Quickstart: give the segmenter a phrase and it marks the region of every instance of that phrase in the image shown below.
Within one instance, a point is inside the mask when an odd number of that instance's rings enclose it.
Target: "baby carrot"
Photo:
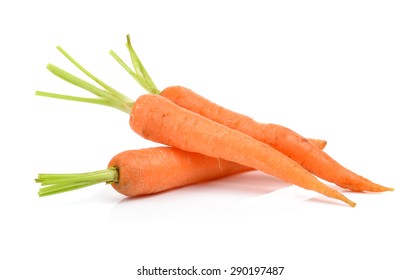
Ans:
[[[164,147],[163,146],[137,150],[128,150],[120,153],[113,157],[108,164],[107,169],[87,173],[67,174],[39,174],[36,182],[43,186],[39,191],[39,196],[46,196],[78,189],[101,183],[111,184],[115,190],[124,195],[129,196],[137,196],[156,193],[175,188],[221,178],[232,175],[253,170],[252,168],[235,163],[219,159],[208,157],[201,154],[188,152],[171,147]],[[163,170],[170,170],[170,172],[163,172]],[[320,143],[325,144],[322,140]]]
[[[309,190],[316,191],[329,197],[343,201],[351,206],[355,206],[355,203],[336,190],[330,188],[318,180],[309,172],[297,163],[272,147],[241,132],[230,128],[177,105],[164,97],[148,94],[140,96],[134,103],[127,97],[101,81],[81,66],[63,50],[59,47],[60,51],[82,71],[100,85],[101,89],[72,75],[61,69],[52,65],[47,67],[51,72],[73,84],[85,89],[95,94],[99,98],[85,98],[41,92],[35,93],[38,95],[110,106],[130,114],[130,126],[137,133],[146,139],[171,146],[183,150],[202,154],[211,157],[227,160],[259,170],[283,180]]]
[[[138,150],[130,150],[122,152],[113,157],[110,161],[107,169],[87,173],[71,174],[39,174],[36,182],[40,183],[43,187],[39,189],[39,196],[45,196],[74,190],[100,183],[104,183],[111,184],[114,189],[120,193],[127,196],[136,196],[152,194],[175,188],[193,184],[227,176],[251,170],[251,168],[221,159],[212,158],[196,153],[192,153],[170,147],[156,147]],[[168,169],[168,173],[163,171]]]
[[[336,184],[341,187],[349,189],[353,191],[368,191],[375,192],[390,191],[394,189],[376,184],[344,167],[331,157],[316,146],[313,142],[308,140],[292,130],[280,125],[260,123],[244,115],[232,111],[212,102],[184,87],[178,86],[167,87],[163,91],[159,91],[156,87],[153,82],[146,82],[151,79],[131,45],[130,38],[131,37],[127,36],[127,44],[135,71],[131,70],[112,50],[110,53],[130,74],[144,88],[151,93],[158,94],[170,100],[180,106],[233,129],[240,131],[260,141],[268,144],[300,164],[310,172],[323,179]]]
[[[231,128],[242,132],[260,141],[268,144],[284,154],[294,160],[315,175],[327,181],[334,183],[339,186],[354,191],[365,191],[376,192],[391,191],[394,189],[379,185],[355,173],[341,165],[329,155],[308,140],[292,130],[277,124],[268,124],[260,123],[244,115],[229,110],[208,100],[203,97],[184,87],[166,87],[160,95],[185,108]]]
[[[158,147],[136,150],[128,150],[120,153],[113,157],[110,161],[107,169],[87,173],[67,174],[39,174],[36,182],[43,186],[39,191],[39,196],[46,196],[78,189],[101,183],[111,184],[115,190],[124,195],[129,196],[137,196],[156,193],[175,188],[221,178],[232,175],[253,170],[252,168],[235,163],[219,159],[208,157],[201,154],[188,152],[171,147],[162,147]],[[325,144],[325,141],[320,141],[319,144]],[[163,170],[170,170],[170,172],[163,172]]]

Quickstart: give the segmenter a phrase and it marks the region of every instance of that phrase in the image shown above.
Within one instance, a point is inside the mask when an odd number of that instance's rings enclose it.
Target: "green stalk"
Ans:
[[[98,85],[97,86],[78,77],[54,65],[50,64],[47,65],[47,69],[56,76],[97,96],[97,98],[91,98],[79,97],[71,95],[63,94],[49,93],[41,91],[36,91],[36,95],[41,96],[74,101],[103,105],[115,108],[129,114],[131,113],[132,107],[134,102],[128,97],[108,85],[88,71],[64,50],[59,46],[56,48],[71,62],[81,71]]]
[[[47,68],[51,73],[67,82],[68,82],[74,85],[90,92],[99,97],[111,99],[115,99],[117,98],[113,98],[111,93],[92,84],[82,79],[77,77],[62,69],[54,65],[48,63]]]
[[[120,106],[117,104],[107,99],[97,98],[87,98],[68,95],[52,93],[39,91],[36,91],[35,95],[40,96],[58,99],[88,103],[93,104],[102,105],[114,108],[130,114],[131,110],[131,107],[127,106]]]
[[[131,60],[134,70],[133,70],[112,50],[109,52],[112,57],[132,76],[144,89],[150,93],[155,94],[160,94],[160,90],[156,86],[143,65],[137,54],[133,48],[131,44],[130,36],[127,34],[127,43],[126,45],[129,51],[130,56]]]
[[[37,179],[35,179],[36,182],[41,184],[42,188],[40,188],[38,194],[41,197],[61,193],[75,190],[97,184],[102,183],[118,183],[118,170],[115,166],[107,169],[93,172],[85,173],[59,174],[39,174]]]
[[[88,71],[81,65],[59,46],[57,46],[57,49],[70,61],[85,74],[105,89],[110,93],[111,93],[112,97],[123,100],[127,102],[131,102],[131,100],[127,97],[116,90],[102,81],[98,78]]]
[[[133,48],[131,44],[130,36],[128,34],[127,37],[127,47],[130,53],[130,55],[135,71],[138,75],[143,75],[144,79],[151,89],[151,92],[154,93],[159,94],[159,92],[155,92],[155,90],[157,90],[156,86],[146,70],[136,53]]]

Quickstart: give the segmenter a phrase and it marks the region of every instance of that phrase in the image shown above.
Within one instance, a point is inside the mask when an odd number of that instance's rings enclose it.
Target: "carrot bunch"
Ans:
[[[95,99],[37,91],[36,95],[109,106],[120,110],[130,115],[129,123],[132,130],[146,139],[166,145],[163,147],[126,151],[115,156],[109,163],[107,169],[89,173],[77,174],[39,174],[37,181],[44,187],[39,190],[39,195],[43,196],[72,190],[103,182],[110,183],[119,192],[128,196],[134,196],[155,193],[174,188],[256,169],[303,188],[317,192],[334,199],[338,199],[354,207],[355,203],[350,200],[339,191],[329,187],[320,181],[318,177],[352,191],[380,192],[394,190],[375,183],[350,171],[324,152],[325,141],[306,138],[281,125],[259,123],[244,115],[228,110],[181,86],[168,87],[161,91],[156,86],[138,57],[131,44],[129,35],[126,43],[130,54],[133,70],[114,52],[109,52],[117,61],[148,93],[141,95],[134,101],[102,81],[88,71],[60,47],[56,48],[97,85],[95,85],[79,78],[49,63],[47,69],[57,76],[96,95]]]

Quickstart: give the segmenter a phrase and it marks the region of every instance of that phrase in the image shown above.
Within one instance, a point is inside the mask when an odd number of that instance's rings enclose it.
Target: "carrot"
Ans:
[[[325,152],[311,142],[297,133],[281,125],[260,123],[244,115],[231,111],[211,102],[203,97],[186,88],[177,86],[175,87],[169,87],[162,91],[160,95],[185,108],[231,128],[242,132],[260,141],[268,144],[284,154],[294,160],[315,175],[327,181],[334,183],[339,186],[354,191],[366,191],[375,192],[392,191],[393,189],[376,184],[344,167]]]
[[[110,161],[107,169],[87,173],[71,174],[39,174],[36,181],[45,187],[39,189],[39,196],[45,196],[74,190],[100,183],[104,183],[111,184],[116,191],[127,196],[137,196],[157,193],[171,189],[219,178],[251,170],[251,168],[221,159],[212,158],[196,153],[192,153],[170,147],[156,147],[138,150],[130,150],[122,152],[113,157]],[[165,170],[169,172],[162,172]]]
[[[208,157],[201,154],[188,152],[171,147],[156,147],[147,149],[133,150],[128,150],[120,153],[113,157],[108,164],[107,169],[87,173],[67,174],[39,174],[36,182],[45,187],[39,189],[39,196],[46,196],[74,190],[101,183],[111,184],[116,191],[127,196],[137,196],[157,193],[171,189],[207,181],[221,178],[232,175],[253,170],[252,168],[235,163],[219,159]],[[170,170],[170,172],[162,172],[162,170]]]
[[[232,175],[253,170],[252,168],[235,163],[219,159],[208,157],[201,154],[188,152],[171,147],[155,147],[146,149],[134,150],[128,150],[120,153],[113,157],[110,161],[107,169],[88,173],[66,174],[39,174],[36,182],[43,186],[38,193],[41,197],[74,190],[101,183],[111,184],[116,191],[127,196],[137,196],[157,193],[171,189],[207,181],[221,178]],[[320,145],[327,142],[319,140]],[[164,172],[161,170],[170,170],[170,172]]]
[[[137,133],[146,139],[190,152],[200,153],[207,156],[227,160],[259,170],[283,180],[306,189],[315,191],[332,198],[340,200],[354,207],[355,203],[336,190],[328,187],[300,165],[272,147],[241,132],[230,128],[177,105],[164,97],[148,94],[140,96],[134,103],[127,97],[101,81],[85,69],[62,49],[58,48],[71,62],[103,88],[99,88],[57,67],[50,64],[46,67],[54,74],[75,85],[85,89],[98,96],[98,98],[86,98],[37,91],[37,95],[110,106],[130,114],[130,126]],[[152,85],[151,79],[148,83]]]
[[[184,87],[178,86],[167,87],[163,91],[159,91],[153,83],[149,83],[141,82],[145,79],[151,79],[131,45],[130,39],[127,35],[127,44],[135,71],[131,70],[112,50],[110,53],[143,87],[151,93],[158,94],[170,100],[180,106],[233,129],[248,135],[260,141],[268,144],[300,164],[309,171],[319,177],[327,181],[334,183],[339,186],[354,191],[369,191],[373,192],[392,191],[393,189],[376,184],[344,167],[312,142],[297,133],[281,125],[260,123],[244,115],[227,109],[212,102]]]

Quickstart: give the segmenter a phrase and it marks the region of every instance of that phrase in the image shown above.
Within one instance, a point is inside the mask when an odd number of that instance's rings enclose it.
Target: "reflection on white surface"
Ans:
[[[175,189],[157,194],[139,197],[130,197],[124,198],[115,204],[111,212],[111,216],[118,219],[138,219],[139,217],[155,219],[156,218],[161,219],[186,216],[197,217],[197,215],[220,214],[229,211],[244,201],[263,195],[271,193],[277,190],[289,187],[291,185],[274,177],[265,174],[259,171],[252,171],[245,173],[231,176],[221,179]]]

